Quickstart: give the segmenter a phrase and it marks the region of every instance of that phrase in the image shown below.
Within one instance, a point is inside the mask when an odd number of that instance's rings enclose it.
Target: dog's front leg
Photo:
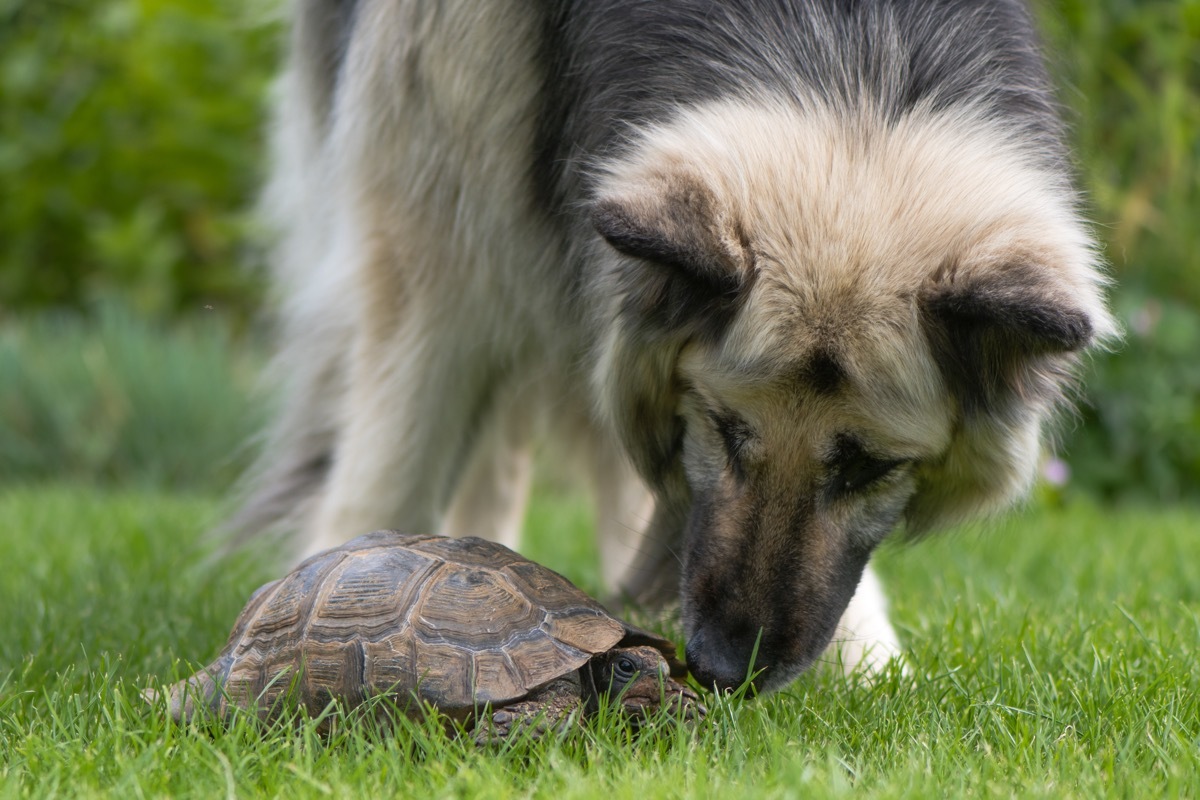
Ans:
[[[618,594],[618,600],[632,601],[644,607],[659,609],[678,601],[683,557],[683,535],[687,517],[686,504],[668,502],[660,495],[655,498],[654,510],[639,547],[624,575]]]
[[[306,554],[338,545],[355,536],[379,528],[398,528],[410,531],[436,532],[471,450],[479,420],[488,414],[495,376],[486,361],[461,344],[461,320],[434,297],[413,298],[403,297],[404,310],[394,313],[387,328],[365,326],[359,331],[343,404],[332,469],[306,538]]]
[[[872,567],[868,565],[850,603],[840,619],[835,637],[826,656],[828,663],[839,665],[846,675],[856,674],[869,678],[879,675],[891,660],[901,657],[902,651],[898,636],[890,622],[883,587]]]
[[[530,445],[537,407],[533,398],[525,397],[511,387],[494,405],[494,411],[483,424],[469,460],[454,492],[453,500],[441,522],[440,534],[451,536],[475,536],[498,542],[514,549],[518,549],[533,472],[533,460]]]

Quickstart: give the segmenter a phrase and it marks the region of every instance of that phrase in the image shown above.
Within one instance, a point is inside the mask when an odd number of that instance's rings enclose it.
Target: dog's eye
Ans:
[[[901,460],[893,460],[887,461],[871,458],[866,458],[847,465],[840,476],[839,493],[844,494],[851,494],[866,488],[883,478],[905,462]]]
[[[839,438],[836,455],[834,459],[834,479],[832,487],[835,493],[840,496],[850,495],[863,490],[876,483],[901,466],[909,462],[905,459],[882,459],[871,455],[853,438]]]
[[[739,478],[745,478],[742,457],[747,444],[751,441],[753,435],[751,430],[747,424],[735,416],[729,413],[709,412],[709,418],[717,432],[722,438],[730,467]]]

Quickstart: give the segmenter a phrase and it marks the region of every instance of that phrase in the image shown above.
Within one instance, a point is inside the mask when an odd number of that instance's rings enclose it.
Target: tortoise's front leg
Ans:
[[[581,708],[581,692],[578,672],[550,682],[522,700],[493,710],[489,716],[480,716],[471,732],[476,745],[491,745],[500,744],[514,734],[524,734],[536,739],[548,732],[564,730],[572,721],[572,713]]]

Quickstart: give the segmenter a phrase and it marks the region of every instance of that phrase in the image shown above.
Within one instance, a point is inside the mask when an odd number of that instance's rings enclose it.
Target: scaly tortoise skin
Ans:
[[[556,572],[527,560],[502,545],[476,538],[453,539],[380,530],[310,558],[285,577],[257,589],[238,618],[226,646],[213,663],[167,690],[169,712],[177,721],[189,720],[201,704],[222,719],[238,708],[251,709],[263,720],[276,717],[287,694],[317,716],[335,697],[348,709],[382,693],[410,717],[420,717],[426,703],[468,728],[480,743],[502,739],[518,728],[536,734],[565,723],[574,711],[594,711],[601,694],[610,693],[624,711],[637,720],[667,701],[688,720],[704,715],[695,692],[673,679],[687,674],[670,641],[622,622]],[[490,708],[490,718],[479,719],[484,708]]]

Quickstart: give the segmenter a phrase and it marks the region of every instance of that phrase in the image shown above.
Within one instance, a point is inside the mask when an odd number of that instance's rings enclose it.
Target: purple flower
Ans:
[[[1162,315],[1162,306],[1157,300],[1149,300],[1132,314],[1130,318],[1130,328],[1139,336],[1146,337],[1153,333]]]
[[[1044,480],[1053,486],[1058,487],[1064,486],[1070,480],[1070,469],[1067,463],[1056,457],[1052,457],[1045,460],[1042,465],[1042,476]]]

